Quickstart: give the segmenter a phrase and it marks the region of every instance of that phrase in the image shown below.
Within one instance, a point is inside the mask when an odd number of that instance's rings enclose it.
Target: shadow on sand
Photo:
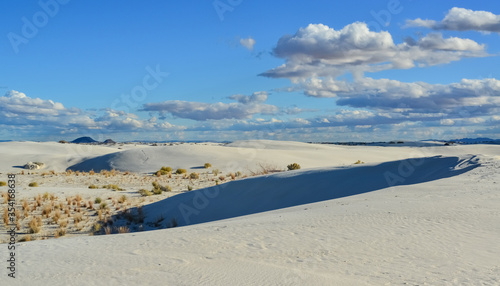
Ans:
[[[346,197],[384,189],[392,186],[417,184],[457,176],[480,166],[476,157],[472,156],[465,158],[436,156],[423,158],[394,161],[375,165],[361,165],[323,169],[293,171],[239,180],[216,186],[184,193],[143,207],[146,224],[153,221],[159,217],[163,217],[167,223],[175,219],[177,226],[183,226],[225,219],[305,204]],[[158,228],[169,227],[165,225]]]

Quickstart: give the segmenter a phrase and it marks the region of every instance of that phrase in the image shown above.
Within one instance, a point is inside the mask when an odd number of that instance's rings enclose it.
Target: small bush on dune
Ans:
[[[0,181],[0,186],[5,186],[8,184],[4,181]]]
[[[176,174],[183,174],[187,173],[187,170],[186,169],[182,169],[180,168],[176,170]]]
[[[97,204],[100,204],[102,200],[100,197],[97,197],[94,202]]]
[[[364,164],[364,162],[363,162],[359,160],[358,160],[353,164]]]
[[[98,186],[97,186],[93,184],[88,187],[90,189],[98,189]]]
[[[31,187],[38,187],[38,183],[36,182],[31,182],[31,184],[30,182],[28,186]]]
[[[118,191],[122,191],[125,190],[121,188],[117,185],[113,184],[107,184],[109,185],[104,185],[103,188],[108,189],[110,189]]]
[[[154,194],[150,191],[145,189],[141,189],[137,192],[142,196],[150,196]]]
[[[152,192],[157,195],[161,194],[163,192],[169,192],[171,191],[171,187],[169,186],[163,186],[158,183],[156,181],[152,183],[153,187],[153,188]]]
[[[39,220],[38,220],[34,218],[29,222],[29,232],[32,233],[36,233],[40,232],[41,228],[41,225],[39,225]]]
[[[209,163],[205,163],[204,165],[204,169],[205,167],[206,169],[211,167],[213,166]]]
[[[301,168],[301,166],[300,165],[296,163],[292,163],[292,164],[287,165],[287,167],[289,171],[294,170],[302,169]]]
[[[192,173],[189,175],[190,179],[199,179],[199,174],[197,173],[193,173],[195,172]]]

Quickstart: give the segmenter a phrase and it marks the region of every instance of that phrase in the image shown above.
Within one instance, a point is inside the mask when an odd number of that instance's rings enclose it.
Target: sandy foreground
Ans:
[[[31,198],[40,193],[51,192],[62,198],[78,194],[87,199],[128,195],[130,200],[142,200],[146,225],[164,217],[166,223],[156,230],[108,235],[68,235],[60,238],[16,243],[16,279],[7,276],[8,244],[0,244],[1,284],[10,285],[500,285],[500,146],[488,145],[440,146],[431,142],[398,146],[342,146],[270,141],[243,141],[229,144],[201,143],[152,146],[136,144],[104,146],[26,142],[0,142],[0,181],[6,181],[8,172],[16,173],[18,199]],[[156,178],[150,175],[162,166],[169,166],[200,173],[200,179],[195,181],[174,176]],[[150,185],[153,179],[171,185],[173,190],[167,194],[141,198],[136,190]],[[68,169],[84,172],[116,169],[122,175],[113,177],[62,175]],[[255,176],[262,168],[284,170],[292,162],[298,162],[303,169]],[[30,161],[40,161],[47,165],[42,169],[21,175],[21,166]],[[118,184],[126,190],[119,192],[103,189],[89,189],[88,184]],[[223,174],[241,172],[240,177],[215,183],[214,168]],[[167,228],[166,222],[176,220],[177,227]],[[27,187],[31,181],[39,182],[39,188]],[[201,166],[208,161],[214,166],[207,170]],[[6,229],[2,224],[1,235],[6,236]],[[196,189],[187,192],[188,184]]]

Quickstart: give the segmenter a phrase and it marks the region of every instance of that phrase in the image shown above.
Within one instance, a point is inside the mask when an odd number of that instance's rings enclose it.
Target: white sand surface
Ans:
[[[187,144],[172,146],[93,147],[92,152],[64,153],[60,143],[0,143],[0,152],[6,159],[0,167],[1,173],[21,170],[14,167],[27,160],[40,161],[60,170],[79,164],[83,167],[108,166],[124,171],[151,172],[162,166],[196,168],[208,162],[224,171],[249,170],[265,163],[283,168],[294,161],[302,165],[302,170],[252,177],[181,194],[144,206],[147,222],[163,216],[168,220],[175,217],[180,227],[115,235],[73,237],[17,243],[17,278],[8,280],[5,266],[0,273],[8,285],[500,285],[500,146],[488,145],[446,146],[344,146],[268,141],[233,142],[226,146],[214,144]],[[7,244],[0,244],[1,261],[7,256]],[[56,179],[46,187],[58,188]],[[366,164],[353,165],[359,159]],[[28,145],[31,152],[21,152]],[[141,153],[149,160],[139,160]]]

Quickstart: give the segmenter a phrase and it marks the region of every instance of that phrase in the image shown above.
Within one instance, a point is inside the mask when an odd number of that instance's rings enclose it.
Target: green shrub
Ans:
[[[199,179],[199,174],[197,173],[193,173],[195,172],[191,173],[189,176],[190,176],[190,179]]]
[[[28,186],[31,187],[38,187],[38,183],[36,182],[31,182],[31,184],[30,182]]]
[[[205,163],[204,166],[204,168],[209,168],[213,166],[209,163]]]
[[[180,168],[176,170],[176,174],[183,174],[187,173],[187,170],[186,169],[182,169]]]
[[[171,191],[171,187],[169,186],[163,186],[158,183],[156,181],[152,183],[153,187],[153,188],[152,192],[157,195],[161,194],[163,192],[169,192]]]
[[[300,165],[296,163],[291,163],[293,164],[290,164],[287,166],[288,170],[297,170],[301,168],[301,166]]]
[[[121,188],[117,185],[113,184],[107,184],[109,185],[105,185],[101,188],[116,190],[117,191],[121,191],[125,190]]]
[[[142,196],[151,196],[153,193],[150,191],[145,189],[141,189],[137,192]]]
[[[106,209],[107,207],[107,203],[106,202],[102,202],[101,204],[100,202],[100,207],[101,211],[102,209]]]
[[[97,204],[100,204],[101,202],[102,201],[100,197],[97,197],[94,202]]]
[[[170,167],[166,167],[164,166],[159,170],[167,172],[168,174],[168,172],[172,172],[172,168]]]
[[[88,187],[90,189],[98,189],[98,186],[97,186],[93,184]]]
[[[188,191],[192,191],[193,189],[194,188],[190,185],[188,185]]]
[[[5,186],[8,184],[4,181],[0,181],[0,186]]]

